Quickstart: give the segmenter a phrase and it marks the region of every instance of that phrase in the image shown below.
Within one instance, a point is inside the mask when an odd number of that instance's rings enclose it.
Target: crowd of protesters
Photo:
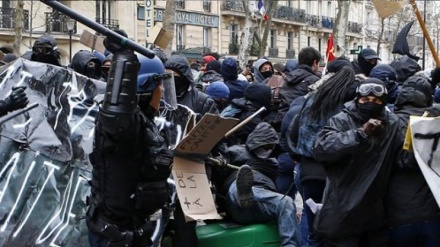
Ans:
[[[160,49],[154,50],[167,72],[174,75],[177,102],[192,109],[201,118],[206,112],[243,120],[264,108],[245,125],[216,146],[211,155],[218,163],[239,166],[239,170],[235,171],[207,160],[206,165],[210,167],[209,179],[216,188],[218,209],[233,220],[241,224],[264,223],[277,220],[281,246],[440,246],[440,209],[415,159],[413,152],[402,149],[410,115],[440,116],[440,88],[440,68],[425,74],[416,61],[404,55],[389,64],[381,63],[378,54],[370,48],[363,49],[354,61],[340,56],[321,69],[322,59],[319,51],[312,47],[305,47],[299,52],[298,59],[292,59],[284,63],[273,63],[267,58],[259,58],[251,67],[242,69],[234,57],[221,58],[216,54],[206,54],[191,66],[185,56],[178,54],[167,55]],[[83,50],[76,53],[68,67],[81,74],[97,80],[107,81],[113,55]],[[59,53],[56,49],[56,39],[46,34],[36,41],[31,52],[22,56],[30,60],[61,66]],[[181,207],[176,207],[173,246],[197,246],[196,222],[185,222]],[[303,212],[297,212],[294,201],[300,195],[305,203]],[[9,108],[14,109],[27,105],[27,101],[20,90],[20,102]],[[3,64],[11,62],[16,58],[11,54],[3,57]],[[323,206],[317,211],[310,201]]]

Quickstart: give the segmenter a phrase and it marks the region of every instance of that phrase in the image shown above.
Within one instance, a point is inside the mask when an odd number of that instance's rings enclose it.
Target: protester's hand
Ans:
[[[382,125],[382,121],[377,119],[369,119],[362,127],[362,128],[367,136],[373,135],[374,133],[380,129]]]
[[[29,103],[29,101],[24,91],[25,91],[26,86],[22,86],[20,87],[14,87],[13,86],[11,95],[4,100],[7,111],[13,111],[18,109],[23,108]]]

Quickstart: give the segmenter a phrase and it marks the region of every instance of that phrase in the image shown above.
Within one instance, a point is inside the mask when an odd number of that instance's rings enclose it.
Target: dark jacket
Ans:
[[[312,71],[311,67],[307,65],[301,64],[297,69],[290,73],[286,75],[285,80],[286,80],[285,84],[281,87],[280,92],[280,96],[281,100],[278,112],[279,115],[280,120],[288,110],[292,101],[296,98],[307,94],[309,91],[308,87],[312,84],[319,80],[319,77]]]
[[[386,203],[389,225],[394,226],[407,224],[430,220],[440,220],[440,209],[426,181],[414,156],[413,152],[402,151],[398,164],[393,170],[389,184],[387,203]],[[405,136],[410,116],[422,116],[425,111],[429,112],[429,116],[433,117],[440,116],[440,108],[436,107],[428,107],[423,93],[413,90],[408,90],[408,88],[403,88],[397,99],[395,113],[402,123],[401,136]]]
[[[186,58],[182,56],[177,55],[173,55],[167,60],[165,64],[165,68],[170,69],[178,73],[188,81],[188,90],[184,94],[177,97],[177,103],[187,106],[195,112],[203,116],[206,113],[218,113],[217,109],[216,109],[214,100],[210,98],[205,94],[196,89],[191,69],[189,64]]]
[[[230,91],[230,93],[228,101],[230,102],[234,99],[243,98],[245,89],[250,85],[248,81],[238,80],[238,74],[237,61],[233,58],[226,58],[222,63],[221,70],[221,74],[223,78],[225,85],[227,85]]]
[[[255,155],[257,148],[267,145],[275,144],[275,145],[279,143],[279,139],[275,130],[267,123],[260,123],[249,136],[245,145],[237,145],[231,146],[228,150],[229,159],[231,164],[238,166],[246,164],[250,166],[254,172],[253,174],[254,180],[254,185],[262,186],[269,190],[276,191],[275,180],[278,173],[278,162],[276,158],[271,157],[264,159],[260,158]],[[228,188],[236,178],[237,171],[233,171],[226,180],[224,188]]]
[[[399,133],[400,126],[397,117],[384,109],[381,118],[384,123],[384,127],[378,135],[367,137],[361,127],[364,123],[361,119],[354,102],[349,102],[343,111],[330,119],[328,125],[319,133],[315,143],[314,154],[315,159],[324,165],[329,181],[325,192],[323,206],[315,221],[317,231],[328,238],[345,238],[361,234],[367,231],[375,230],[385,226],[385,212],[384,203],[386,196],[386,190],[394,160],[403,143]]]

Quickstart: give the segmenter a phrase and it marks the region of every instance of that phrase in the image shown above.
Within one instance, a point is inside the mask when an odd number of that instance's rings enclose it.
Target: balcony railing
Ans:
[[[237,43],[230,43],[229,46],[229,55],[238,55],[239,51],[239,44]]]
[[[16,26],[15,25],[14,19],[15,20],[16,9],[12,8],[6,8],[0,7],[0,28],[12,29]],[[29,30],[29,12],[28,10],[24,10],[24,14],[23,27],[25,30]]]
[[[211,12],[211,2],[204,1],[203,4],[203,10],[206,12]]]
[[[305,23],[306,21],[305,16],[306,18],[305,10],[301,9],[296,9],[291,7],[285,6],[278,6],[274,14],[274,18],[277,18],[285,20],[298,22]]]
[[[333,29],[334,21],[334,19],[329,17],[322,17],[321,24],[322,22],[322,27],[330,29]]]
[[[306,15],[306,23],[310,26],[317,27],[321,27],[322,25],[320,21],[320,20],[319,16],[315,15]]]
[[[120,29],[119,28],[119,21],[115,19],[111,19],[95,18],[96,22],[112,30]]]
[[[287,49],[289,50],[286,50],[286,58],[292,59],[295,58],[296,52],[295,54],[295,50],[291,49],[292,50]]]
[[[362,28],[361,24],[354,22],[349,22],[348,25],[348,31],[354,33],[362,33]]]
[[[223,2],[222,6],[222,10],[225,11],[241,12],[244,13],[244,8],[242,2],[237,0],[227,0]]]
[[[67,27],[67,23],[70,18],[67,16],[58,12],[46,12],[45,15],[46,32],[59,32],[68,33],[69,31]],[[77,27],[75,22],[73,33],[76,33]]]
[[[185,45],[177,45],[176,48],[177,51],[181,51],[185,49]]]
[[[269,48],[269,57],[278,57],[278,48]]]

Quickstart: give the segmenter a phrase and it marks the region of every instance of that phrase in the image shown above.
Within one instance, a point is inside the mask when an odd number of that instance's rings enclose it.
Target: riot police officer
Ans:
[[[154,115],[158,108],[162,93],[161,86],[164,80],[170,79],[165,72],[162,62],[156,57],[150,59],[140,55],[136,56],[132,51],[119,51],[114,54],[104,98],[96,118],[94,146],[93,152],[90,156],[90,160],[93,166],[92,186],[87,217],[87,223],[89,230],[89,241],[92,247],[99,246],[145,246],[151,243],[152,225],[148,220],[149,216],[162,207],[166,203],[168,196],[167,185],[166,181],[170,174],[173,156],[166,143],[153,122]]]

